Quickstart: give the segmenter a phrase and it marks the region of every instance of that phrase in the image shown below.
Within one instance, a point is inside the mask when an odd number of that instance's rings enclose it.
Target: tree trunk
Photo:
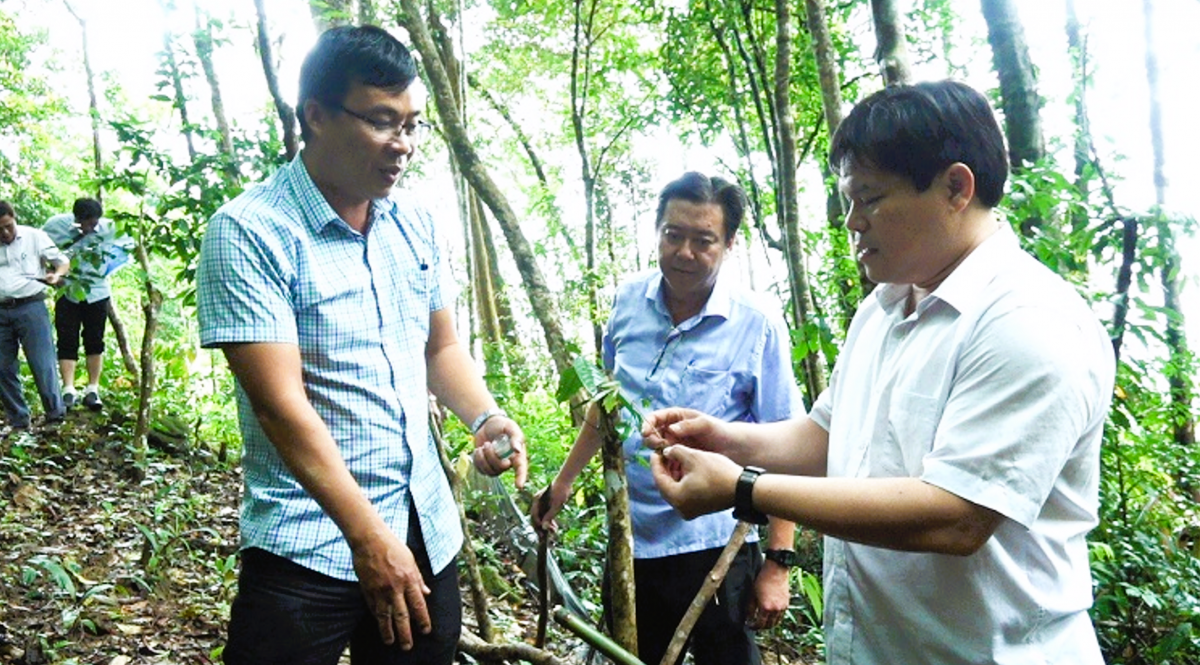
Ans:
[[[488,378],[505,376],[504,357],[505,341],[501,334],[500,318],[497,306],[499,299],[495,283],[492,279],[493,273],[490,256],[488,255],[484,238],[487,222],[483,206],[473,190],[468,189],[465,193],[468,198],[469,215],[471,234],[471,255],[474,299],[479,325],[479,333],[482,339],[486,371]],[[499,386],[491,386],[494,391]]]
[[[1163,253],[1160,275],[1164,296],[1164,309],[1167,317],[1165,338],[1172,368],[1167,377],[1172,407],[1173,439],[1177,444],[1191,446],[1195,441],[1195,413],[1192,407],[1192,382],[1195,375],[1195,363],[1189,350],[1186,336],[1185,317],[1180,305],[1179,296],[1183,284],[1180,268],[1180,259],[1175,241],[1175,231],[1163,214],[1166,204],[1167,181],[1165,175],[1165,153],[1154,25],[1154,0],[1143,0],[1145,27],[1145,63],[1149,88],[1151,143],[1154,157],[1153,176],[1156,198],[1156,213]]]
[[[476,191],[468,185],[452,159],[452,166],[457,176],[456,191],[467,214],[472,261],[469,270],[479,322],[479,329],[484,343],[484,360],[490,377],[511,376],[512,362],[520,355],[521,343],[501,274],[492,231],[481,200]],[[439,58],[451,83],[456,108],[461,118],[468,118],[467,97],[467,83],[464,79],[464,68],[456,56],[453,41],[445,25],[430,2],[428,20]]]
[[[132,376],[137,377],[140,372],[136,361],[133,355],[125,326],[114,304],[114,300],[110,297],[107,307],[107,316],[112,325],[112,329],[117,340],[125,371]]]
[[[730,103],[735,125],[731,133],[747,171],[747,194],[750,205],[751,219],[754,228],[759,229],[765,238],[770,238],[765,228],[762,197],[755,174],[754,164],[745,114],[742,103],[742,92],[735,58],[725,35],[727,28],[713,19],[709,19],[709,27],[722,54],[729,81]]]
[[[776,0],[776,40],[775,103],[778,120],[780,178],[777,189],[779,200],[779,219],[784,232],[793,315],[796,329],[803,331],[815,330],[817,326],[810,326],[813,309],[812,295],[805,266],[799,224],[798,189],[796,171],[796,143],[790,97],[791,37],[791,10],[789,0]],[[807,352],[803,357],[804,379],[809,399],[814,400],[826,388],[825,370],[820,353]]]
[[[461,553],[467,572],[468,587],[471,595],[473,612],[476,620],[479,636],[486,642],[492,642],[494,638],[488,608],[489,602],[479,569],[478,558],[474,548],[470,530],[471,523],[466,517],[462,493],[462,480],[456,472],[449,458],[441,426],[441,414],[431,400],[429,419],[431,433],[438,451],[443,470],[446,475],[454,496],[464,537]]]
[[[565,372],[571,363],[553,295],[542,276],[532,248],[525,237],[517,217],[499,187],[495,184],[471,142],[455,105],[452,84],[439,58],[434,42],[414,0],[402,0],[401,24],[408,30],[416,49],[423,57],[423,61],[450,150],[467,180],[490,209],[503,231],[523,280],[535,316],[542,327],[549,352],[558,372]]]
[[[90,58],[88,33],[86,20],[74,10],[69,1],[63,0],[66,8],[78,22],[81,29],[82,51],[89,101],[89,110],[92,133],[93,163],[94,169],[93,177],[96,183],[95,197],[97,201],[103,202],[101,184],[103,177],[103,164],[100,134],[100,116],[94,74]]]
[[[179,68],[172,34],[165,29],[162,34],[163,46],[163,57],[172,85],[174,104],[180,115],[182,130],[184,136],[190,164],[197,160],[193,128],[190,120],[182,73]],[[172,8],[168,3],[160,0],[160,4],[165,18],[169,18]]]
[[[871,0],[873,21],[877,42],[874,58],[880,69],[885,85],[901,84],[911,81],[911,72],[907,47],[906,35],[894,0]]]
[[[982,10],[988,29],[988,38],[992,48],[994,65],[1000,81],[1001,101],[1011,165],[1014,171],[1034,165],[1046,155],[1040,115],[1041,100],[1037,91],[1036,75],[1029,54],[1029,50],[1014,0],[981,0]]]
[[[557,228],[561,238],[567,246],[572,256],[577,258],[578,252],[574,237],[569,233],[561,222],[561,214],[553,196],[553,191],[543,162],[533,145],[532,141],[513,117],[505,105],[501,103],[473,76],[468,73],[468,83],[503,119],[516,136],[528,158],[542,189],[541,193],[547,202],[546,206],[556,223],[552,226]]]
[[[778,121],[774,98],[769,92],[770,86],[766,63],[766,56],[760,40],[754,29],[753,4],[748,0],[737,0],[746,37],[744,41],[739,30],[733,30],[734,42],[745,66],[765,150],[772,169],[772,180],[778,185],[781,180],[779,135],[777,131]],[[786,254],[786,239],[771,237],[764,224],[760,229],[764,242],[767,246]],[[783,202],[776,194],[776,213],[783,209]],[[784,232],[781,221],[781,237]],[[745,45],[749,41],[749,50]]]
[[[571,119],[576,148],[580,159],[581,179],[584,189],[585,219],[585,246],[586,264],[584,277],[586,286],[588,307],[596,359],[600,357],[602,345],[602,327],[599,319],[598,292],[596,282],[597,267],[596,256],[595,210],[596,206],[596,177],[592,170],[583,124],[588,102],[588,86],[590,75],[592,29],[596,8],[596,0],[589,0],[585,17],[584,0],[575,0],[573,16],[574,22],[574,35],[571,59],[570,93],[571,97]]]
[[[606,571],[609,581],[609,607],[613,640],[630,653],[638,653],[634,575],[633,566],[633,539],[622,441],[615,427],[616,414],[601,408],[600,427],[603,442],[602,451],[608,532],[606,555]]]
[[[1128,217],[1122,220],[1123,233],[1122,238],[1122,260],[1119,268],[1114,295],[1114,311],[1112,327],[1110,333],[1117,365],[1119,366],[1129,307],[1133,267],[1137,261],[1138,235],[1139,224],[1136,217]]]
[[[810,34],[819,77],[825,123],[831,140],[842,120],[841,74],[825,16],[824,0],[806,0],[806,24]],[[826,218],[830,233],[830,239],[835,249],[837,261],[848,263],[858,277],[860,293],[869,293],[871,285],[857,265],[848,242],[848,233],[844,227],[845,213],[841,196],[835,182],[826,193]],[[846,332],[857,307],[857,296],[851,280],[839,278],[837,284],[839,295],[839,306],[842,333]],[[832,174],[828,165],[822,164],[822,172],[828,180]],[[840,270],[835,273],[839,276],[844,273]]]
[[[267,18],[265,13],[264,0],[254,0],[257,18],[257,46],[268,88],[281,123],[286,160],[290,162],[298,152],[298,142],[296,132],[295,112],[282,96],[278,81],[278,76],[267,26]]]
[[[158,322],[158,316],[163,300],[162,292],[154,285],[149,258],[145,245],[145,214],[139,216],[139,229],[135,251],[135,255],[142,270],[144,291],[142,305],[144,317],[144,326],[140,357],[139,393],[137,407],[137,416],[133,437],[135,469],[144,469],[148,451],[148,437],[152,424],[153,397],[156,383],[156,370],[154,352],[154,346]]]
[[[239,184],[241,180],[234,149],[232,133],[226,116],[218,78],[213,62],[213,37],[211,20],[206,14],[202,22],[201,11],[197,7],[196,18],[196,27],[193,37],[197,55],[205,75],[210,91],[212,109],[217,126],[220,143],[220,151],[225,162],[223,170],[228,185],[235,186]]]

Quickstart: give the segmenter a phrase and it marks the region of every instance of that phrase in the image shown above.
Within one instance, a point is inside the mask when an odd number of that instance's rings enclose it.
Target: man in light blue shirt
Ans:
[[[74,203],[72,212],[51,217],[42,228],[71,260],[71,270],[64,280],[61,294],[55,304],[55,326],[63,402],[67,409],[76,403],[75,373],[77,368],[81,330],[85,355],[88,380],[82,399],[84,406],[97,412],[104,406],[98,390],[103,368],[104,338],[111,293],[110,274],[128,261],[127,247],[132,243],[128,237],[118,238],[112,221],[104,217],[101,202],[91,198],[79,198]]]
[[[603,342],[602,359],[629,401],[652,409],[684,404],[723,420],[761,422],[784,420],[804,412],[791,366],[788,331],[777,307],[758,294],[738,287],[735,279],[720,271],[744,215],[745,199],[740,187],[727,181],[692,172],[667,185],[660,196],[656,223],[659,233],[659,268],[635,276],[619,286]],[[677,626],[737,524],[729,511],[687,522],[664,500],[654,485],[640,433],[624,441],[634,543],[638,658],[647,663],[660,663]],[[691,634],[691,652],[698,665],[743,665],[761,662],[752,630],[776,625],[789,603],[788,568],[794,563],[793,524],[779,520],[770,524],[767,562],[763,564],[755,533],[750,536]],[[596,426],[598,411],[591,410],[571,452],[549,489],[549,510],[541,516],[534,501],[534,524],[547,529],[570,495],[572,483],[602,445]]]
[[[526,468],[523,433],[497,406],[465,348],[458,342],[442,285],[445,268],[434,222],[427,211],[391,191],[429,129],[421,116],[427,95],[408,49],[381,28],[339,27],[324,32],[302,66],[298,115],[305,145],[301,154],[265,182],[225,205],[210,221],[202,247],[197,287],[202,345],[222,349],[235,375],[244,448],[244,493],[241,519],[242,567],[224,655],[225,663],[336,664],[348,643],[355,663],[452,663],[462,627],[455,560],[463,539],[457,509],[427,425],[429,391],[467,423],[475,434],[477,469],[492,476],[514,467],[518,488],[524,484]],[[511,437],[513,454],[503,459],[489,443],[503,435]]]

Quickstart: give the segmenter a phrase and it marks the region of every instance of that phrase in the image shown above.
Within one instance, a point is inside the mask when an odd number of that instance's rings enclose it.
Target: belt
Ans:
[[[46,296],[44,293],[25,297],[5,299],[0,299],[0,308],[9,309],[23,305],[44,300]]]

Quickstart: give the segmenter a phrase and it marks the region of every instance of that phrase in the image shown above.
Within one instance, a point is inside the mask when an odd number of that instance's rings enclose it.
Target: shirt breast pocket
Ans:
[[[433,270],[415,268],[402,271],[395,276],[397,288],[393,289],[392,295],[395,299],[392,310],[398,313],[400,323],[403,328],[419,331],[422,339],[427,337],[434,290]]]
[[[723,370],[712,370],[689,365],[682,374],[680,390],[681,405],[714,415],[720,415],[724,407],[729,401],[733,392],[735,380],[734,372]]]
[[[916,477],[921,475],[923,458],[932,450],[941,416],[942,404],[938,397],[909,392],[900,392],[893,396],[887,416],[887,432],[881,444],[873,447],[871,458],[871,475],[877,477]]]

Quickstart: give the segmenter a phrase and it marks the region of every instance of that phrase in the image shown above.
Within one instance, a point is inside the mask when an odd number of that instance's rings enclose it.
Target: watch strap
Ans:
[[[763,554],[765,559],[773,562],[785,568],[790,568],[798,565],[797,555],[794,550],[786,549],[766,549]]]
[[[761,468],[752,466],[744,467],[735,487],[734,507],[733,516],[740,521],[745,521],[753,524],[762,525],[767,523],[767,516],[754,508],[752,499],[753,487],[758,478],[765,470]]]
[[[507,413],[502,409],[498,408],[489,408],[484,411],[475,418],[470,425],[470,430],[473,435],[477,433],[489,419],[500,416],[507,417]]]

